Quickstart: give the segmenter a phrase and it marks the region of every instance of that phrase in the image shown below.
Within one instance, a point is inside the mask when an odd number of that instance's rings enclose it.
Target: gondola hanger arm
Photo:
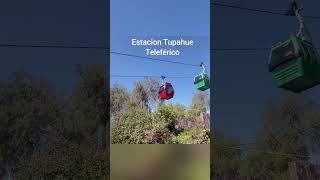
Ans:
[[[164,80],[166,77],[165,76],[161,76],[162,84],[164,84]]]
[[[306,40],[312,43],[312,38],[305,24],[305,21],[303,16],[302,13],[301,13],[304,8],[301,5],[300,9],[297,4],[296,0],[292,0],[292,3],[291,1],[289,9],[287,13],[287,14],[292,16],[296,16],[299,22],[299,29],[296,35],[298,37],[302,39],[302,40]]]
[[[201,62],[200,67],[202,67],[203,73],[206,74],[206,71],[205,66],[203,62]]]

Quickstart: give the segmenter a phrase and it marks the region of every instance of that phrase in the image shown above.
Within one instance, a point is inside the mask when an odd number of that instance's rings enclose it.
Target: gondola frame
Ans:
[[[210,81],[208,75],[204,73],[202,73],[194,77],[194,83],[195,87],[199,90],[204,91],[210,88]],[[201,80],[198,80],[198,77],[201,76]]]
[[[161,87],[160,85],[158,92],[158,95],[161,100],[168,100],[174,97],[174,89],[171,83],[166,82],[162,84],[161,83]],[[163,88],[163,90],[160,89]]]
[[[320,61],[318,53],[314,49],[312,44],[293,35],[286,41],[279,43],[271,49],[269,60],[269,71],[271,72],[273,80],[276,82],[277,87],[297,93],[304,91],[313,87],[320,83]],[[276,67],[272,67],[273,53],[279,48],[283,47],[289,43],[292,43],[295,53],[294,51],[295,56],[281,63]]]

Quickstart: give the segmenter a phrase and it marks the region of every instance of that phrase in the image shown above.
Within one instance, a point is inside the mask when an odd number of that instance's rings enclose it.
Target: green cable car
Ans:
[[[290,39],[272,48],[269,63],[269,70],[272,74],[272,76],[276,83],[278,87],[289,90],[293,92],[301,92],[305,90],[315,86],[320,83],[320,60],[318,54],[312,45],[312,44],[295,36],[291,36]]]
[[[199,90],[204,91],[210,88],[210,80],[208,74],[207,74],[203,63],[202,62],[200,66],[202,67],[203,71],[198,75],[194,77],[194,81],[195,87]]]
[[[300,10],[294,8],[295,14],[298,18],[300,22],[300,29],[298,35],[292,35],[289,39],[284,42],[279,42],[276,46],[272,47],[269,59],[268,67],[276,84],[280,88],[282,88],[293,92],[298,93],[313,87],[320,83],[320,59],[318,54],[313,45],[311,40],[306,40],[303,34],[305,28],[302,16],[299,13]]]

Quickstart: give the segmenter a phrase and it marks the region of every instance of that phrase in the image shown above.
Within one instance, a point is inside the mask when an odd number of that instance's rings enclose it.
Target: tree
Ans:
[[[164,123],[166,128],[168,128],[171,132],[175,130],[176,121],[177,115],[175,111],[174,110],[174,106],[170,104],[171,105],[167,105],[160,103],[162,104],[159,104],[154,114],[154,122],[162,122]]]
[[[108,88],[109,86],[106,69],[103,65],[93,64],[91,65],[83,66],[79,66],[79,72],[78,70],[79,81],[71,97],[71,103],[69,106],[69,115],[67,118],[71,124],[67,130],[66,128],[67,136],[61,138],[69,140],[67,144],[78,144],[78,147],[87,146],[91,144],[92,148],[82,150],[80,153],[80,158],[83,153],[85,158],[89,158],[85,161],[89,165],[85,168],[95,168],[89,172],[82,170],[88,174],[82,176],[91,179],[90,177],[104,177],[107,175],[108,169],[107,163],[101,163],[102,161],[109,162],[109,132],[106,131],[109,126],[110,119],[109,108],[109,99]],[[72,161],[73,165],[80,163],[77,161]],[[97,164],[95,158],[99,158],[97,162],[101,162]],[[93,167],[97,165],[99,169]],[[92,167],[89,167],[91,163]],[[69,137],[74,137],[73,139]]]
[[[148,94],[143,85],[141,82],[137,82],[136,84],[135,82],[133,93],[132,91],[131,98],[131,103],[138,105],[141,108],[148,108]]]
[[[61,105],[53,94],[51,85],[48,81],[40,80],[36,80],[29,74],[22,72],[14,72],[6,82],[1,83],[0,90],[0,148],[2,164],[13,170],[12,173],[16,172],[20,157],[26,158],[31,156],[40,149],[41,141],[46,138],[46,134],[51,125],[61,116]],[[3,171],[5,167],[1,166],[1,170]]]
[[[111,125],[111,140],[113,144],[141,144],[143,141],[145,135],[145,131],[152,128],[152,117],[146,109],[134,108],[130,108],[125,111],[118,113],[115,118]]]
[[[147,135],[145,141],[143,142],[151,144],[159,143],[162,144],[171,143],[171,139],[175,134],[176,136],[176,128],[175,130],[176,120],[177,116],[173,105],[166,105],[161,102],[160,102],[157,107],[154,113],[153,114],[152,128],[148,131],[147,130]]]
[[[191,130],[188,130],[184,131],[180,133],[176,136],[172,138],[172,143],[175,144],[197,144],[197,142],[193,136],[194,136],[194,132],[190,131]]]
[[[128,101],[130,97],[130,95],[126,88],[119,85],[114,85],[110,90],[110,111],[113,118],[116,114],[124,109],[125,105]]]
[[[211,150],[212,154],[211,159],[211,176],[216,177],[225,177],[223,176],[230,177],[236,176],[239,174],[239,170],[240,152],[236,147],[237,147],[239,143],[238,142],[235,138],[226,138],[221,135],[222,134],[216,133],[213,138],[210,145]]]
[[[271,179],[277,178],[288,179],[287,168],[288,170],[288,162],[296,160],[308,160],[308,141],[311,141],[309,128],[314,126],[311,122],[314,117],[309,119],[305,118],[306,113],[309,113],[314,104],[302,96],[288,94],[284,94],[278,102],[269,103],[262,115],[262,128],[257,139],[261,143],[257,143],[256,148],[259,152],[253,152],[248,154],[248,159],[240,172],[245,175],[253,175],[265,177]],[[274,152],[272,153],[265,153],[263,152]]]
[[[156,80],[149,77],[145,77],[142,83],[143,83],[143,85],[148,97],[148,104],[149,110],[153,109],[159,100],[158,94],[159,86],[160,88],[160,83]]]
[[[70,102],[63,102],[55,96],[52,91],[53,87],[46,81],[39,81],[24,73],[15,73],[6,81],[0,83],[0,166],[3,173],[4,166],[11,168],[11,176],[15,179],[106,179],[108,175],[107,141],[106,132],[109,120],[109,115],[107,110],[109,106],[106,73],[102,66],[98,65],[90,65],[88,66],[78,66],[79,77],[79,81],[70,99]]]
[[[20,164],[19,170],[14,176],[15,179],[46,179],[51,180],[55,179],[59,180],[68,179],[93,179],[102,180],[107,179],[107,173],[106,167],[108,166],[108,162],[105,159],[104,151],[100,148],[97,147],[97,144],[91,144],[87,143],[82,145],[77,144],[79,143],[59,139],[58,141],[50,141],[50,143],[45,146],[45,150],[37,157],[27,158],[23,159]]]
[[[182,117],[186,115],[186,107],[184,105],[180,104],[176,104],[174,105],[173,106],[174,112],[176,112],[177,116],[178,117]]]
[[[108,87],[107,83],[106,70],[102,65],[96,65],[92,65],[84,66],[78,66],[79,84],[75,89],[71,98],[70,111],[69,116],[70,114],[69,122],[75,132],[77,132],[84,138],[90,141],[94,140],[102,142],[102,148],[107,150],[106,144],[107,138],[107,134],[106,130],[109,125],[109,113],[108,115],[109,101],[108,103],[109,96],[107,87]],[[99,138],[98,140],[97,134]]]
[[[68,103],[64,104],[61,114],[52,125],[51,123],[46,134],[46,140],[41,146],[38,153],[28,157],[21,157],[13,178],[20,179],[105,179],[108,173],[107,138],[107,134],[106,130],[108,123],[109,117],[107,109],[108,107],[108,99],[106,73],[104,68],[99,65],[91,65],[87,66],[78,66],[79,81]]]
[[[200,114],[205,112],[210,109],[210,96],[205,92],[201,91],[197,91],[197,92],[192,98],[192,102],[188,112],[188,116],[192,119],[195,119],[200,116]]]

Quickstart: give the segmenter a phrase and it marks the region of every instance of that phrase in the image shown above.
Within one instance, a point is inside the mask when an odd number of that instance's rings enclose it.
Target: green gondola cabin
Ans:
[[[194,83],[197,89],[203,91],[204,91],[210,88],[210,81],[208,75],[206,73],[202,73],[198,75],[194,78]]]
[[[317,85],[320,83],[320,61],[318,53],[310,42],[303,40],[293,34],[287,41],[279,43],[271,49],[269,61],[269,70],[272,74],[272,76],[278,87],[297,93],[304,91]]]

